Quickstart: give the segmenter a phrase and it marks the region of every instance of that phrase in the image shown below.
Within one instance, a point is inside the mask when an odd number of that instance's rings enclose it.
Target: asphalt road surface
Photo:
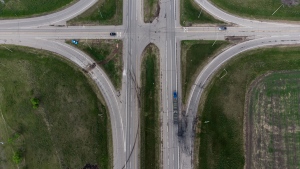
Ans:
[[[22,19],[6,20],[1,20],[0,25],[1,29],[22,28],[33,28],[45,26],[54,25],[65,25],[66,21],[71,19],[79,15],[92,6],[98,1],[96,0],[78,0],[80,1],[71,6],[70,7],[58,12],[51,14],[43,16],[31,18]]]
[[[123,25],[119,26],[68,26],[58,27],[58,25],[65,25],[66,21],[80,14],[98,1],[96,0],[80,0],[79,2],[62,11],[44,16],[33,18],[10,20],[1,20],[0,25],[0,44],[14,44],[52,51],[70,60],[82,68],[85,68],[94,61],[82,52],[64,43],[64,39],[123,39],[123,60],[124,66],[121,91],[116,91],[104,71],[98,66],[89,73],[103,95],[109,109],[112,127],[113,141],[113,165],[115,169],[128,168],[140,168],[139,153],[139,115],[140,107],[139,103],[141,60],[141,56],[144,49],[149,43],[154,43],[159,49],[160,56],[161,104],[161,167],[165,169],[188,169],[193,168],[193,146],[194,134],[193,127],[200,97],[209,77],[225,62],[239,53],[251,49],[268,45],[291,44],[300,44],[300,26],[291,24],[255,21],[228,14],[212,5],[206,0],[195,0],[199,5],[209,13],[218,18],[234,24],[225,31],[219,31],[217,27],[181,27],[179,23],[179,0],[173,1],[161,0],[159,17],[151,23],[143,23],[143,1],[123,0]],[[179,99],[181,98],[180,61],[180,40],[223,40],[229,36],[244,36],[246,41],[227,49],[208,64],[199,74],[189,95],[188,104],[183,106],[179,100],[179,110],[186,110],[186,130],[182,137],[177,137],[178,125],[173,123],[173,112],[172,91],[178,91]],[[117,36],[109,36],[109,32],[116,32]]]

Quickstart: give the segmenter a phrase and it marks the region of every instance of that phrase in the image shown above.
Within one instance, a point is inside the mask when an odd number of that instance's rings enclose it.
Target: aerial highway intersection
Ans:
[[[224,63],[238,54],[245,51],[263,46],[295,44],[300,44],[300,25],[289,23],[266,22],[246,19],[226,13],[213,5],[207,0],[194,0],[197,4],[207,12],[216,18],[234,25],[220,30],[218,26],[184,27],[180,26],[180,0],[160,0],[160,14],[152,23],[143,23],[143,2],[134,0],[123,0],[123,25],[117,26],[66,26],[66,21],[79,15],[95,4],[98,0],[79,0],[77,3],[61,11],[47,15],[33,18],[6,20],[0,20],[0,43],[18,45],[51,51],[60,55],[73,62],[81,68],[93,64],[93,60],[85,53],[65,43],[65,39],[123,39],[123,60],[124,66],[120,96],[105,73],[99,66],[89,72],[90,77],[94,80],[103,95],[108,107],[111,119],[113,142],[113,168],[118,169],[126,168],[135,169],[139,168],[139,120],[138,89],[141,85],[139,81],[141,72],[141,55],[146,46],[150,43],[155,44],[159,49],[161,91],[160,95],[162,100],[160,113],[161,119],[161,168],[168,169],[193,169],[194,121],[196,117],[199,101],[209,79],[218,68]],[[179,115],[183,110],[180,99],[181,93],[180,53],[182,40],[224,40],[228,36],[245,36],[247,40],[231,47],[222,52],[209,63],[204,68],[198,76],[189,94],[187,104],[185,108],[187,119],[187,128],[180,142],[178,136],[178,125],[173,123],[173,103],[174,91],[177,91]],[[131,78],[133,73],[136,78]],[[111,32],[115,33],[112,37]]]

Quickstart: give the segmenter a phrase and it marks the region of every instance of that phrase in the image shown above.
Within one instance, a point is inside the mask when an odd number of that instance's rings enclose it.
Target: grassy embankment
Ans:
[[[186,41],[181,41],[181,80],[183,97],[182,98],[182,102],[185,103],[192,86],[201,70],[202,70],[207,63],[209,63],[220,50],[229,44],[228,42],[224,41],[216,41],[214,45],[213,46],[214,41],[198,41],[184,40]]]
[[[182,26],[191,26],[194,24],[223,24],[225,23],[216,19],[200,8],[200,6],[192,0],[180,0],[180,22]]]
[[[47,13],[56,11],[66,7],[78,1],[79,0],[50,0],[52,1],[44,0],[21,0],[23,1],[17,0],[4,0],[5,4],[0,1],[0,18],[10,18],[29,17],[39,15],[43,15]]]
[[[147,23],[152,23],[153,20],[157,17],[158,17],[160,9],[159,5],[159,1],[157,0],[145,0],[144,3],[144,22]]]
[[[300,92],[299,87],[300,75],[300,71],[291,71],[287,72],[277,72],[266,75],[255,80],[255,84],[251,85],[249,93],[247,95],[247,105],[248,111],[246,112],[247,128],[247,135],[248,137],[246,147],[247,169],[254,168],[297,168],[300,164],[298,158],[300,154],[300,134],[299,130],[300,126],[299,103],[300,99]]]
[[[248,88],[252,81],[257,77],[269,71],[294,70],[300,70],[300,64],[299,47],[278,47],[276,48],[272,48],[258,49],[241,54],[230,61],[218,71],[207,88],[200,102],[199,110],[199,114],[202,126],[199,125],[197,137],[200,141],[200,149],[195,150],[199,153],[199,169],[220,168],[226,168],[230,169],[234,168],[238,169],[242,169],[245,163],[244,154],[243,122],[244,113],[245,95]],[[205,124],[204,121],[211,121]],[[225,68],[227,74],[223,72]]]
[[[78,48],[83,51],[94,59],[97,63],[106,73],[112,82],[116,89],[120,89],[121,88],[122,72],[123,68],[122,53],[122,49],[123,45],[121,40],[79,40],[78,46],[73,44],[72,45]],[[72,44],[70,40],[66,40],[68,44]]]
[[[263,0],[265,1],[257,0],[245,0],[241,1],[237,0],[226,0],[228,1],[220,0],[211,0],[213,4],[222,9],[231,13],[242,17],[246,17],[259,19],[278,20],[286,20],[299,21],[300,19],[299,15],[300,13],[300,5],[291,6],[285,5],[281,6],[282,4],[281,0]],[[283,1],[287,1],[289,0],[285,0]]]
[[[87,163],[96,164],[101,168],[112,168],[112,145],[110,124],[108,111],[100,93],[90,78],[86,77],[84,73],[73,64],[47,51],[42,51],[30,48],[11,46],[5,46],[14,52],[10,52],[1,45],[0,52],[0,60],[1,58],[0,70],[0,141],[5,143],[0,145],[0,168],[41,168],[45,169],[60,168],[83,168]],[[36,100],[30,100],[36,97]]]
[[[151,44],[145,50],[143,54],[142,68],[141,79],[142,84],[141,91],[141,112],[140,116],[141,132],[141,151],[140,160],[141,160],[140,164],[142,169],[159,169],[160,153],[159,155],[160,149],[160,126],[159,119],[160,115],[159,108],[159,75],[159,53],[158,49],[155,45]]]
[[[77,25],[121,25],[123,21],[123,1],[121,0],[99,0],[98,2],[83,13],[80,15],[68,21],[67,20],[67,24],[72,26]]]

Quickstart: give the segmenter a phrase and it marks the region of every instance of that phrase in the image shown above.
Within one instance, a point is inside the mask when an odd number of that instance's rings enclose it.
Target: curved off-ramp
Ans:
[[[98,0],[80,0],[80,1],[69,7],[58,12],[47,15],[37,17],[20,19],[0,20],[0,25],[1,29],[22,28],[31,28],[45,26],[54,25],[65,24],[66,21],[71,19],[79,15],[95,4]]]
[[[98,66],[97,66],[88,73],[95,83],[101,92],[106,102],[106,104],[109,110],[111,122],[113,142],[113,154],[114,158],[113,162],[114,168],[122,168],[123,163],[125,155],[124,148],[125,146],[124,129],[121,112],[119,109],[119,100],[117,97],[117,93],[114,88],[112,84],[102,69]],[[66,59],[71,61],[81,68],[86,68],[87,65],[94,63],[94,62],[91,58],[81,51],[68,45],[61,41],[54,41],[43,39],[31,39],[21,40],[17,39],[15,40],[0,40],[0,44],[8,44],[26,46],[39,49],[47,50],[58,54]]]

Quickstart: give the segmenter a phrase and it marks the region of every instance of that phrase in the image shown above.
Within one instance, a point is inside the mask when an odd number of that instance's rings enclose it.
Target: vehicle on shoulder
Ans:
[[[73,38],[72,42],[73,44],[78,45],[78,40],[74,40]]]
[[[116,36],[116,33],[115,32],[111,32],[110,35],[111,36]]]
[[[224,31],[227,30],[227,27],[225,26],[221,26],[217,29],[220,31]]]

